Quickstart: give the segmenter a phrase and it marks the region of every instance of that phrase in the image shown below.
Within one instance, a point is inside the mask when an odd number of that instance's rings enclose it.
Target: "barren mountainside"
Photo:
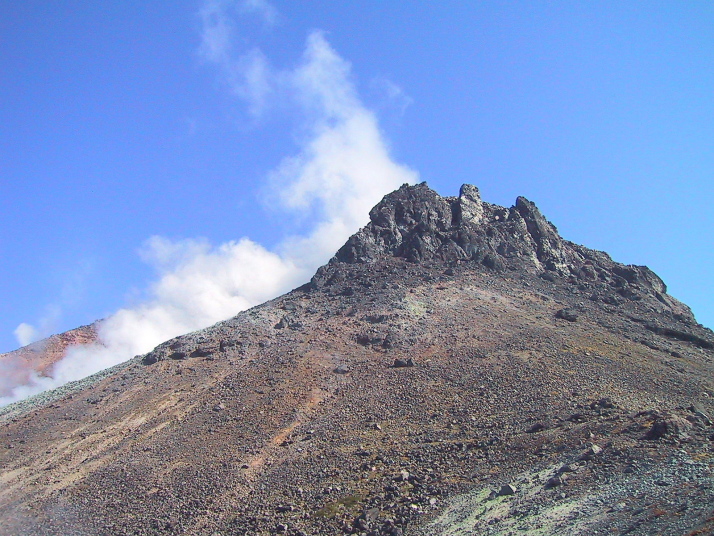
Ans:
[[[483,202],[475,186],[463,185],[459,197],[442,197],[422,184],[403,187],[385,197],[370,213],[370,223],[353,236],[305,286],[209,328],[165,342],[152,351],[86,381],[0,410],[0,534],[115,535],[449,535],[701,535],[714,534],[714,334],[696,322],[688,307],[669,296],[662,280],[647,267],[620,265],[604,253],[565,241],[532,202],[520,197],[510,209]]]
[[[27,345],[10,352],[0,354],[0,368],[7,382],[0,382],[0,397],[9,395],[8,385],[21,385],[28,382],[30,371],[34,371],[40,375],[47,375],[52,369],[53,365],[63,358],[68,348],[72,346],[88,344],[97,342],[97,321],[95,323],[70,330]]]

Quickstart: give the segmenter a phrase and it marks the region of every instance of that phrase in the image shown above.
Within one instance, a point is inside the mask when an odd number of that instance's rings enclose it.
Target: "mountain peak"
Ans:
[[[332,259],[330,263],[372,263],[381,259],[397,257],[413,263],[433,261],[449,264],[460,263],[476,264],[497,272],[512,271],[538,274],[547,279],[563,278],[579,286],[581,291],[591,290],[590,299],[616,305],[624,301],[641,301],[657,311],[665,310],[689,321],[695,321],[689,308],[669,296],[664,282],[646,266],[624,265],[613,261],[608,254],[581,246],[563,239],[554,225],[546,219],[535,204],[524,197],[518,197],[510,208],[484,202],[477,187],[469,184],[462,185],[458,197],[442,197],[424,183],[404,186],[386,196],[370,212],[370,222],[351,237]]]
[[[2,409],[0,459],[7,485],[0,486],[0,534],[192,535],[221,534],[432,536],[512,534],[711,534],[714,492],[711,463],[714,405],[714,333],[695,323],[688,308],[667,295],[663,282],[648,268],[618,264],[607,255],[564,240],[532,202],[520,197],[510,209],[483,202],[476,187],[464,184],[458,197],[442,197],[422,183],[389,193],[370,213],[370,221],[304,286],[205,329],[164,342],[150,352],[94,376]],[[650,516],[651,505],[672,505]]]
[[[370,223],[353,236],[338,252],[335,260],[348,263],[371,262],[383,257],[401,257],[411,262],[432,260],[451,261],[474,261],[496,269],[513,266],[516,261],[529,271],[551,270],[564,275],[571,272],[572,263],[556,228],[544,218],[534,203],[520,196],[510,209],[482,201],[478,188],[467,183],[462,186],[458,197],[442,197],[428,187],[426,182],[412,186],[406,185],[387,195],[370,211]]]

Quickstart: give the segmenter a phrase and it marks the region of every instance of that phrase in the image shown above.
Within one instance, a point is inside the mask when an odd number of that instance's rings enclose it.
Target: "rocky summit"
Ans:
[[[476,187],[464,184],[458,197],[442,197],[422,183],[391,192],[370,213],[370,219],[305,286],[211,327],[167,341],[149,353],[81,382],[2,409],[0,416],[0,535],[289,535],[701,535],[714,533],[714,333],[697,323],[688,307],[670,296],[662,280],[646,267],[617,264],[607,254],[565,241],[532,202],[520,197],[510,209],[483,202]]]

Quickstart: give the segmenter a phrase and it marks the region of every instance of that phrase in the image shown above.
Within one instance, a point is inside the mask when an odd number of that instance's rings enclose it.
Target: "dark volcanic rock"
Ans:
[[[415,186],[405,185],[387,196],[370,211],[370,223],[349,239],[332,260],[329,266],[317,272],[312,284],[319,287],[334,279],[340,263],[373,263],[385,258],[396,257],[415,263],[438,261],[446,263],[477,262],[494,271],[513,270],[540,275],[544,279],[554,282],[560,277],[570,277],[574,281],[581,281],[582,290],[589,292],[592,300],[619,305],[621,301],[643,301],[652,310],[666,310],[687,322],[695,322],[689,308],[667,294],[665,285],[660,278],[645,266],[623,265],[615,262],[605,253],[589,249],[561,239],[555,226],[546,219],[534,203],[520,196],[510,209],[483,202],[476,187],[464,184],[458,198],[443,198],[423,183]],[[688,336],[667,331],[670,336]]]
[[[661,415],[657,414],[651,427],[646,434],[646,438],[651,440],[668,439],[678,440],[688,437],[688,433],[692,426],[691,423],[684,418],[675,414],[666,413]]]
[[[566,309],[561,309],[556,312],[556,317],[562,319],[572,322],[576,322],[578,319],[578,315],[575,309],[568,308],[564,308]]]

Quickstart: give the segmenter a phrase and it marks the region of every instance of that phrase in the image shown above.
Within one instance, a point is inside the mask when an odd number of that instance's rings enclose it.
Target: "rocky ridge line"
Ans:
[[[534,203],[523,197],[518,197],[514,206],[507,208],[482,201],[477,187],[466,183],[462,186],[458,197],[442,197],[428,187],[425,182],[414,186],[405,185],[384,197],[370,212],[370,223],[352,236],[327,265],[318,271],[312,282],[317,288],[324,283],[337,264],[373,263],[383,258],[398,257],[413,263],[440,262],[452,265],[460,263],[477,263],[495,271],[521,271],[538,275],[547,280],[564,279],[590,292],[589,300],[617,306],[625,302],[639,302],[651,310],[687,324],[696,324],[693,314],[687,306],[667,294],[667,287],[655,273],[645,266],[626,265],[613,261],[607,253],[586,248],[561,238],[556,227],[544,217]]]

